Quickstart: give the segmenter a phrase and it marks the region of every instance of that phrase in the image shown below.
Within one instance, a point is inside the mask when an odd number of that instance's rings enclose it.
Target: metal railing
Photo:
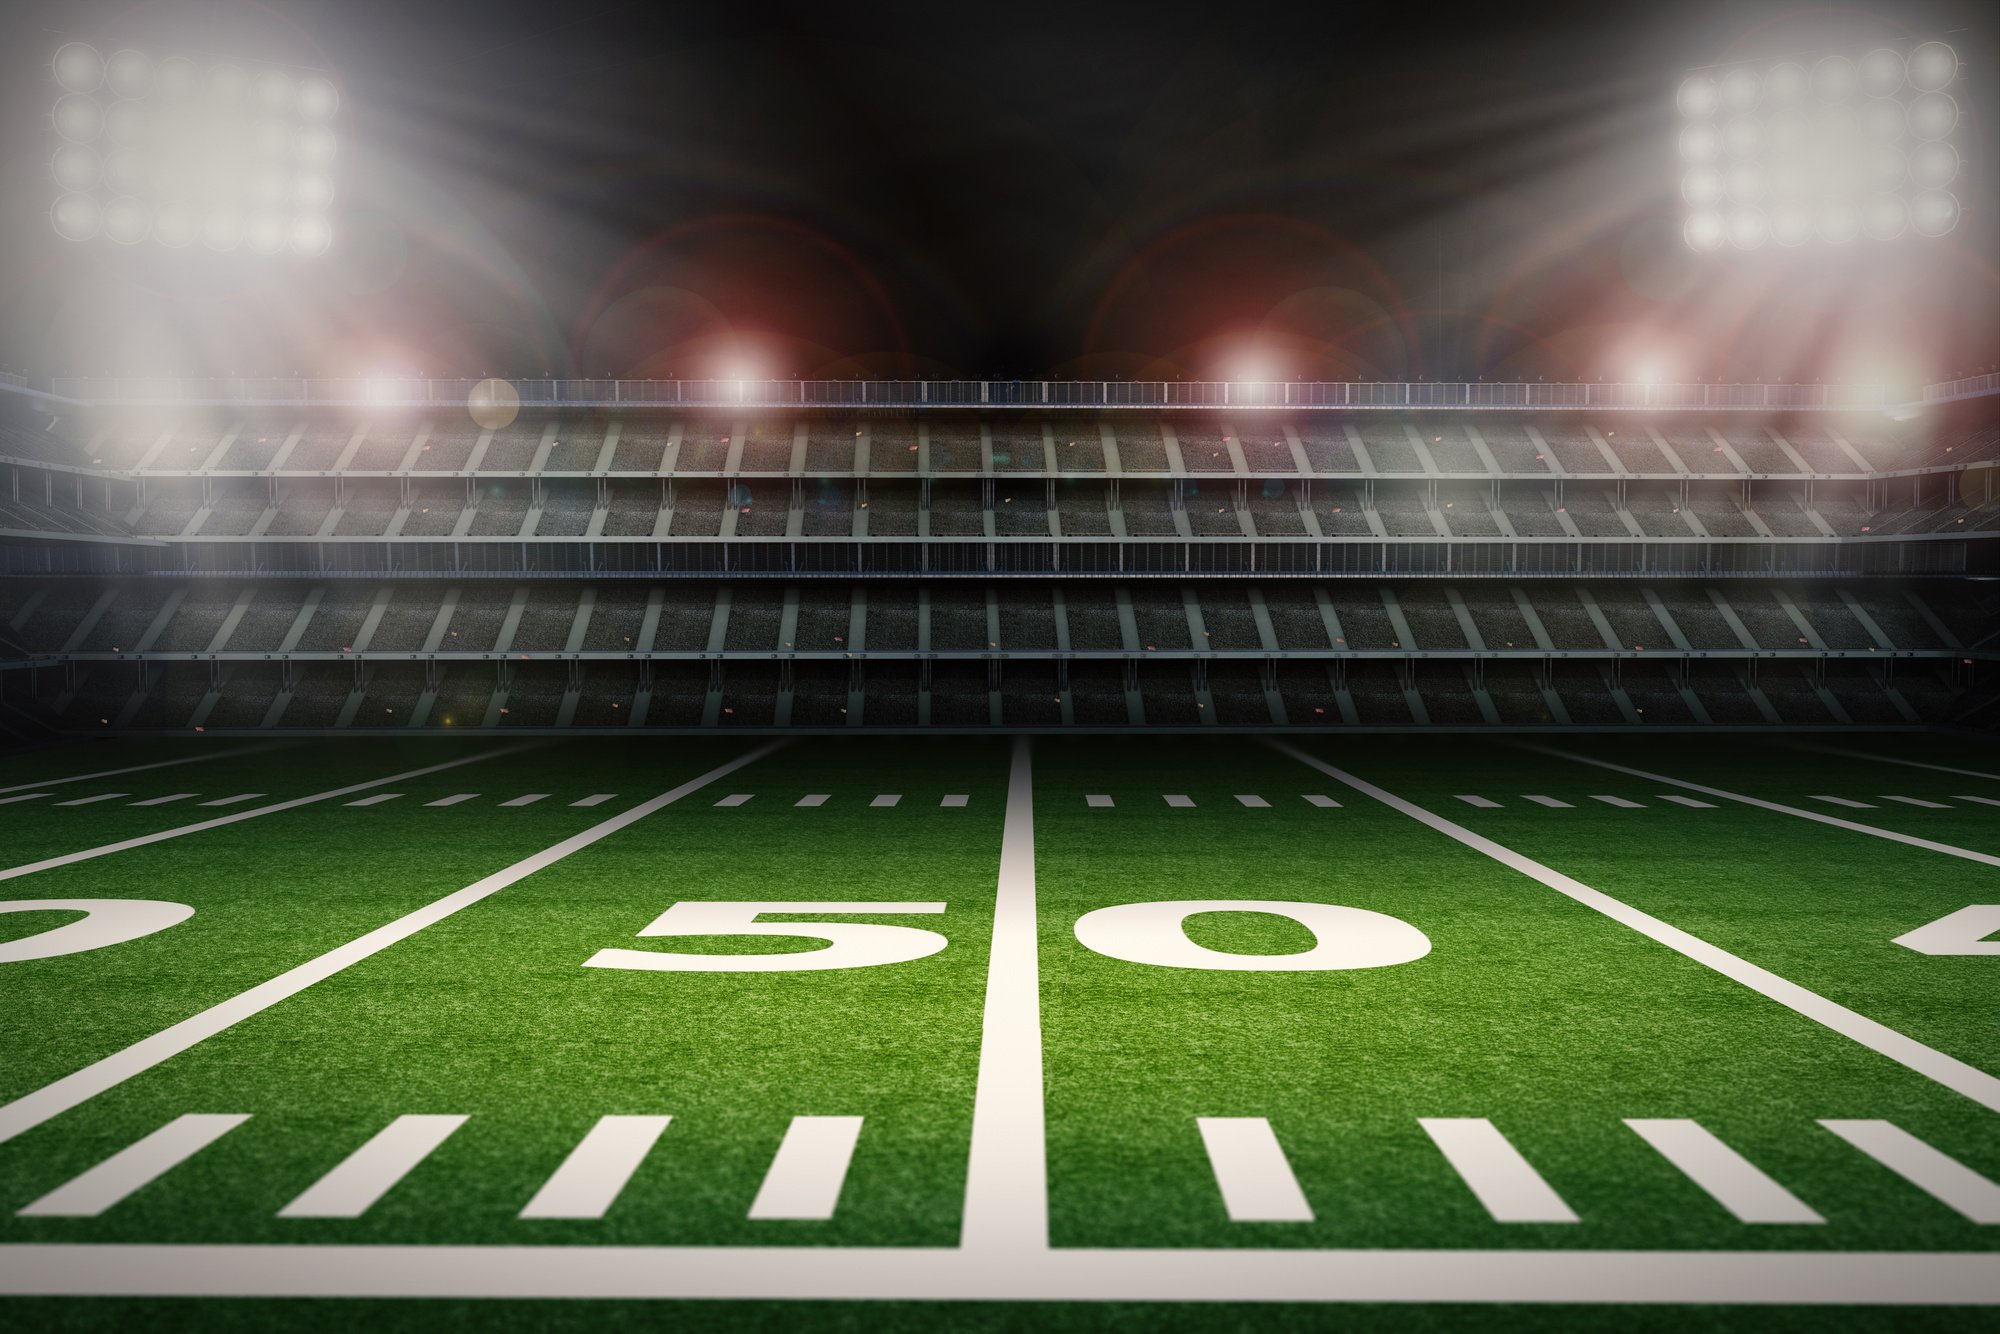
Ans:
[[[79,403],[136,406],[301,406],[407,408],[455,406],[512,395],[527,407],[680,407],[710,409],[1077,409],[1512,410],[1867,410],[1894,407],[1899,397],[1884,385],[1581,383],[1023,380],[861,380],[431,379],[115,378],[61,377],[52,382],[53,394]]]
[[[2000,392],[2000,374],[1991,373],[1925,385],[1923,389],[1922,402],[1936,403]]]

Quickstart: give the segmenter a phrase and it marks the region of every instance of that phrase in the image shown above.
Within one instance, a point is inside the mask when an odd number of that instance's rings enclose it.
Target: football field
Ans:
[[[2000,1290],[2000,756],[1951,739],[1075,737],[88,743],[0,758],[0,1325],[563,1323],[1213,1328],[1354,1322],[1392,1327],[1964,1327]]]

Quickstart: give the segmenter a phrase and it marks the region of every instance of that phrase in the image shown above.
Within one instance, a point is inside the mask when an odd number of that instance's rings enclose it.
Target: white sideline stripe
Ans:
[[[465,1115],[401,1115],[356,1150],[313,1185],[279,1211],[279,1218],[359,1218],[466,1122]]]
[[[602,1219],[671,1121],[667,1115],[609,1115],[601,1117],[518,1215],[525,1219]]]
[[[998,1273],[1048,1256],[1048,1224],[1043,1061],[1039,989],[1031,747],[1026,736],[1013,741],[1001,845],[961,1236],[962,1253],[975,1254]]]
[[[88,805],[121,798],[132,795],[128,793],[118,793],[114,792],[94,795],[55,803],[59,807],[71,807]]]
[[[449,807],[475,798],[481,794],[473,793],[461,793],[451,795],[425,803],[426,807]]]
[[[1625,1124],[1739,1221],[1748,1224],[1824,1224],[1823,1217],[1693,1119],[1626,1119]]]
[[[1240,794],[1235,797],[1241,805],[1247,808],[1262,809],[1270,809],[1270,803],[1260,796]]]
[[[226,815],[97,847],[69,853],[0,871],[2,881],[256,818],[267,815],[349,795],[384,785],[530,749],[532,744],[485,752],[435,765]],[[244,794],[245,798],[262,794]],[[223,802],[204,803],[217,806]]]
[[[1325,809],[1340,808],[1340,803],[1323,794],[1308,794],[1303,797],[1308,803],[1315,807]]]
[[[267,794],[257,793],[243,793],[200,803],[199,805],[206,808],[221,807],[238,804],[244,801],[260,798]]]
[[[966,808],[969,803],[969,794],[946,794],[939,804],[944,808]]]
[[[1994,1182],[1886,1120],[1820,1120],[1821,1125],[1879,1163],[1976,1224],[2000,1225],[2000,1185]]]
[[[1622,797],[1610,795],[1593,795],[1592,799],[1617,808],[1626,809],[1643,809],[1643,804]]]
[[[552,794],[542,793],[528,793],[500,803],[502,807],[524,807],[545,799]]]
[[[714,803],[715,807],[731,808],[740,807],[752,799],[754,794],[745,794],[739,793],[726,796]]]
[[[1795,742],[1784,743],[1795,749],[1813,751],[1880,763],[1886,763],[1964,776],[2000,781],[2000,773],[1972,770],[1884,755],[1878,755],[1838,747]]]
[[[1285,743],[1272,742],[1277,749],[1477,851],[1824,1026],[1992,1110],[2000,1112],[2000,1079],[1932,1048],[1559,872],[1376,786],[1325,763]]]
[[[1553,747],[1523,746],[1529,750],[1599,767],[1744,804],[1996,867],[2000,867],[2000,857],[1787,805],[1566,752]],[[1844,804],[1838,798],[1814,798]]]
[[[1114,806],[1114,801],[1111,796],[1103,794],[1092,794],[1086,796],[1087,806],[1093,808],[1109,808]]]
[[[1312,1222],[1315,1216],[1267,1119],[1256,1117],[1197,1117],[1197,1123],[1227,1214],[1232,1222]]]
[[[344,803],[347,807],[369,807],[398,799],[405,794],[397,793],[381,793]]]
[[[791,1122],[747,1215],[752,1219],[824,1220],[833,1218],[864,1119],[859,1116],[795,1116]]]
[[[901,799],[901,794],[881,794],[874,797],[869,803],[871,808],[885,808],[897,806]]]
[[[4,797],[0,797],[0,805],[10,804],[38,799],[54,795],[48,792],[33,792],[24,794]]]
[[[164,805],[198,795],[199,793],[183,792],[132,802],[133,807],[151,807]]]
[[[795,803],[795,807],[816,808],[824,805],[829,799],[830,794],[808,794]]]
[[[1502,804],[1480,796],[1472,795],[1459,795],[1457,799],[1477,808],[1486,809],[1500,808]]]
[[[1877,809],[1873,804],[1851,799],[1828,795],[1812,795],[1809,799],[1815,800],[1850,809]]]
[[[26,789],[57,786],[193,763],[197,763],[261,753],[283,748],[291,743],[272,743],[225,751],[62,777],[49,777],[7,787],[0,787],[0,794],[22,791]]]
[[[1562,1303],[1655,1305],[1967,1306],[2000,1304],[2000,1269],[1990,1253],[1532,1250],[1068,1249],[1040,1253],[997,1267],[990,1252],[892,1247],[750,1246],[145,1245],[0,1243],[0,1295],[456,1298],[473,1299],[755,1299]]]
[[[2000,807],[2000,799],[1974,795],[1953,795],[1953,800],[1973,803],[1981,805]]]
[[[1694,798],[1675,794],[1656,794],[1659,799],[1685,807],[1697,809],[1716,809],[1715,804]]]
[[[1524,799],[1528,800],[1544,807],[1558,809],[1573,809],[1572,804],[1544,795],[1524,795]]]
[[[184,1114],[18,1211],[20,1216],[94,1217],[100,1215],[249,1119],[249,1115],[221,1114]]]
[[[614,798],[617,794],[608,794],[593,794],[569,804],[575,808],[586,808],[598,806]]]
[[[0,1144],[244,1021],[404,939],[614,833],[693,792],[783,747],[779,740],[756,749],[418,909],[0,1107]]]
[[[1949,809],[1948,804],[1928,800],[1896,795],[1884,795],[1880,799],[1884,801],[1890,801],[1926,809]]]
[[[1419,1123],[1471,1191],[1497,1223],[1576,1223],[1580,1220],[1534,1168],[1489,1120],[1478,1118],[1419,1118]]]
[[[1189,796],[1182,794],[1171,794],[1164,797],[1165,803],[1172,808],[1192,808],[1196,805]]]

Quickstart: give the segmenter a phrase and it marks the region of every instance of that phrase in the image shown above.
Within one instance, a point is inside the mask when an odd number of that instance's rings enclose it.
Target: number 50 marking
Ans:
[[[1336,971],[1390,966],[1420,959],[1432,949],[1428,936],[1407,921],[1359,908],[1308,902],[1248,900],[1186,900],[1115,905],[1087,913],[1074,924],[1075,935],[1086,948],[1111,958],[1153,966],[1216,971]],[[728,955],[604,948],[585,961],[585,967],[656,971],[715,972],[774,972],[857,968],[908,962],[943,951],[949,941],[939,932],[902,925],[758,920],[767,915],[943,914],[947,905],[933,902],[682,902],[672,905],[640,933],[641,937],[769,937],[824,940],[831,948],[768,954]],[[1286,955],[1246,955],[1214,950],[1194,942],[1184,930],[1188,917],[1211,912],[1261,913],[1283,917],[1306,927],[1316,937],[1313,949]]]

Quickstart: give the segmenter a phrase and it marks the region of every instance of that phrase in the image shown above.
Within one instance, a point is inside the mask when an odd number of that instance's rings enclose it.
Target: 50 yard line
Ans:
[[[1488,857],[1847,1038],[1989,1109],[2000,1113],[2000,1078],[1937,1050],[1782,977],[1418,805],[1318,759],[1288,743],[1272,741],[1275,749]]]
[[[0,1144],[5,1142],[203,1042],[408,937],[618,831],[693,792],[783,747],[779,740],[756,749],[338,947],[0,1107]]]

